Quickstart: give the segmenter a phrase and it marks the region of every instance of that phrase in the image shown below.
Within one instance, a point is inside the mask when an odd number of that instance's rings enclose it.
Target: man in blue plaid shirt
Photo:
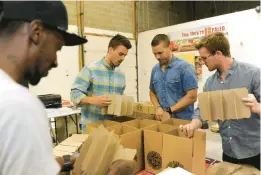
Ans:
[[[128,53],[128,51],[132,46],[130,42],[127,38],[123,36],[118,34],[111,39],[109,43],[107,55],[99,61],[91,63],[86,66],[80,71],[75,80],[72,86],[71,93],[71,101],[77,106],[81,106],[82,110],[82,123],[90,122],[94,122],[98,120],[108,119],[114,116],[101,115],[101,107],[108,106],[111,102],[105,94],[123,94],[126,85],[125,80],[125,76],[123,72],[119,69],[119,65],[121,64],[125,57]],[[83,132],[85,132],[85,128],[83,126]]]

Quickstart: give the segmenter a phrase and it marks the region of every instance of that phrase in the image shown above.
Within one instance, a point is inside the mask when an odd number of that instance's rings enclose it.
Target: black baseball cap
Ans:
[[[66,8],[62,1],[2,1],[3,5],[3,19],[7,19],[21,21],[29,22],[33,20],[40,20],[46,28],[52,29],[55,30],[60,33],[63,37],[65,42],[65,46],[72,46],[79,45],[83,44],[87,42],[87,39],[84,38],[72,33],[67,32],[68,28],[68,17]]]

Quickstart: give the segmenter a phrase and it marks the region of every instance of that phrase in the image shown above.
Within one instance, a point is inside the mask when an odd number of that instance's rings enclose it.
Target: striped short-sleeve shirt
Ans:
[[[79,105],[83,97],[88,96],[99,96],[107,94],[123,94],[125,87],[126,82],[125,81],[125,75],[121,72],[119,67],[113,68],[109,66],[106,62],[104,58],[99,61],[91,63],[86,66],[80,71],[75,80],[72,86],[71,91],[71,100],[75,105]],[[82,122],[93,122],[99,120],[106,119],[112,116],[101,115],[101,108],[94,105],[82,105],[81,108],[82,118]]]

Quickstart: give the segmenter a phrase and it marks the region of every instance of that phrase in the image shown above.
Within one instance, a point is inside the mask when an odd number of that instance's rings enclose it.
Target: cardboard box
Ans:
[[[248,90],[245,88],[240,88],[236,89],[223,90],[204,92],[199,94],[198,96],[200,112],[202,119],[210,121],[215,120],[225,120],[236,119],[249,118],[251,114],[250,112],[250,108],[245,105],[242,101],[242,98],[247,98],[248,96]]]
[[[101,120],[91,123],[84,123],[84,124],[86,127],[86,134],[89,134],[93,129],[97,128],[101,125],[103,125],[105,128],[116,125],[120,125],[118,124],[120,123],[109,120]]]
[[[138,119],[137,119],[129,121],[123,123],[122,125],[125,125],[133,127],[138,129],[142,129],[152,125],[159,124],[160,124],[160,121],[146,119],[142,119],[140,118]]]
[[[196,175],[205,175],[205,161],[206,139],[206,133],[202,131],[196,131],[193,138],[187,138],[176,126],[167,124],[159,124],[151,126],[144,129],[144,138],[145,160],[145,170],[155,174],[160,172],[168,167],[176,168],[174,167],[181,167],[190,172]]]
[[[172,118],[170,119],[161,123],[166,124],[167,124],[175,126],[177,128],[181,125],[185,125],[190,123],[192,121],[186,120],[185,120],[174,118]]]
[[[155,108],[153,104],[149,102],[136,102],[138,103],[134,103],[134,112],[137,112],[145,114],[155,114]]]
[[[143,170],[142,164],[143,158],[142,151],[141,153],[142,147],[142,137],[141,130],[140,130],[136,128],[124,125],[116,125],[114,126],[106,128],[110,131],[114,131],[115,135],[117,135],[120,139],[120,143],[124,148],[128,148],[137,150],[136,158],[135,159],[136,163],[135,170],[134,172],[138,172],[142,170]]]
[[[147,114],[139,112],[133,112],[132,118],[133,116],[133,118],[137,118],[146,119],[155,120],[155,115],[153,114]]]
[[[140,158],[139,156],[140,160],[137,160],[137,163],[141,164],[139,166],[140,168],[139,169],[143,170],[145,169],[144,152],[144,139],[143,128],[145,128],[152,125],[158,124],[161,122],[154,120],[140,119],[136,119],[134,120],[122,123],[123,126],[128,126],[133,127],[139,129],[141,129],[141,141],[140,150],[137,150],[138,153],[139,151],[141,155]]]
[[[206,171],[206,175],[241,175],[259,175],[260,173],[260,171],[254,167],[248,165],[234,164],[227,162],[221,162],[216,164],[215,164],[207,169]]]
[[[108,119],[108,120],[116,122],[121,123],[133,120],[135,119],[132,117],[125,116],[121,116],[119,117],[115,117],[111,119]]]
[[[110,114],[108,115],[123,116],[131,116],[133,113],[134,98],[130,96],[120,95],[108,95],[109,99],[111,100],[111,104],[110,105],[106,107],[102,107],[101,110],[101,114],[103,115]]]

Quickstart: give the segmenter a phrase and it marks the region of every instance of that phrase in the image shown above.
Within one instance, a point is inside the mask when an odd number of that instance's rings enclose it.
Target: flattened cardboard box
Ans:
[[[215,164],[207,169],[206,171],[206,175],[241,175],[260,175],[260,171],[254,167],[248,165],[234,164],[227,162],[222,162]]]
[[[101,125],[103,125],[105,128],[116,125],[120,125],[118,124],[120,123],[109,120],[101,120],[91,123],[84,123],[86,126],[86,134],[89,134],[92,130],[97,128]]]
[[[210,120],[208,121],[217,120],[223,120],[236,119],[249,118],[251,114],[250,113],[250,109],[242,102],[242,98],[244,98],[248,97],[248,90],[245,88],[240,88],[236,89],[223,90],[204,92],[199,94],[198,96],[200,112],[201,117],[205,120]]]
[[[196,175],[205,175],[205,162],[206,140],[206,133],[202,131],[196,131],[193,138],[187,138],[180,129],[173,125],[163,124],[157,124],[144,129],[144,138],[145,160],[145,170],[152,173],[156,174],[168,167],[172,167],[173,168],[177,167],[181,167],[190,172]]]
[[[144,136],[143,129],[150,126],[157,124],[161,123],[160,122],[155,120],[141,119],[136,119],[134,120],[122,123],[123,126],[127,126],[134,127],[134,128],[141,129],[141,143],[140,150],[136,150],[139,152],[140,152],[141,156],[138,158],[141,158],[137,160],[137,164],[139,164],[139,169],[143,170],[145,169],[144,152],[144,138],[143,140]]]
[[[137,150],[137,152],[135,160],[136,161],[135,172],[139,172],[139,171],[143,170],[142,163],[143,158],[141,150],[142,150],[142,137],[141,130],[130,126],[122,125],[116,125],[114,126],[106,128],[110,131],[114,131],[114,132],[120,139],[120,143],[124,148],[128,148]]]

